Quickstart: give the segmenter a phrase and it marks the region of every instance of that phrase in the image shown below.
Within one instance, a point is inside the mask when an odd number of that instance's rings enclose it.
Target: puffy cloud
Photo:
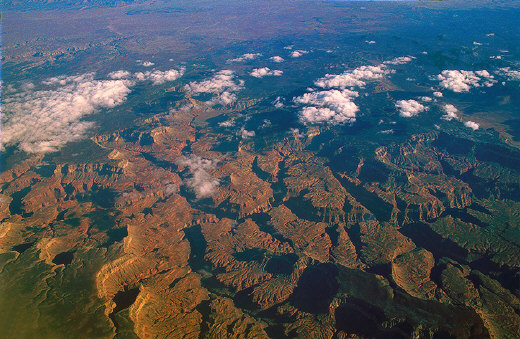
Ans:
[[[246,53],[241,56],[233,59],[229,59],[228,62],[242,62],[255,59],[261,56],[263,54],[257,53]]]
[[[303,54],[307,54],[309,52],[305,50],[295,50],[291,52],[290,55],[293,58],[297,58],[303,55]]]
[[[221,127],[233,127],[235,125],[235,121],[233,120],[229,120],[222,122],[218,123],[218,126]]]
[[[217,94],[217,97],[207,103],[211,105],[216,104],[222,104],[227,105],[236,101],[237,97],[234,92],[240,91],[243,87],[243,80],[237,80],[233,71],[229,70],[223,70],[218,72],[212,77],[209,79],[198,82],[191,82],[184,87],[185,91],[196,94],[203,93],[210,93]]]
[[[149,61],[145,61],[137,60],[137,63],[142,66],[147,67],[151,67],[155,65],[155,63]]]
[[[351,87],[361,87],[365,86],[367,81],[372,81],[382,79],[388,74],[393,71],[386,66],[387,65],[382,64],[375,66],[362,66],[355,69],[347,71],[341,74],[328,74],[314,82],[317,87],[327,88],[336,87],[342,88]]]
[[[520,71],[518,70],[513,70],[509,67],[503,67],[505,68],[500,68],[498,71],[498,73],[504,76],[508,77],[508,80],[516,80],[516,81],[520,80]]]
[[[401,57],[397,57],[389,61],[385,61],[384,64],[395,65],[400,65],[405,64],[415,59],[415,57],[409,56],[403,56]]]
[[[178,165],[187,167],[190,175],[188,179],[183,180],[183,184],[189,187],[195,194],[198,199],[211,197],[216,192],[217,188],[220,183],[218,179],[212,177],[210,173],[217,166],[218,160],[206,159],[192,154],[187,157],[184,157],[177,160]]]
[[[433,92],[433,95],[436,97],[443,97],[443,93],[441,92],[435,91],[437,92]]]
[[[269,60],[275,62],[280,63],[285,61],[285,59],[280,56],[272,56],[274,57],[270,57]]]
[[[454,119],[458,119],[458,115],[457,114],[458,110],[454,105],[450,104],[446,104],[444,107],[445,115],[444,114],[441,118],[445,120],[450,121]]]
[[[132,74],[128,71],[122,70],[118,70],[120,71],[115,71],[108,74],[108,76],[112,79],[126,79],[130,77],[131,77]]]
[[[423,102],[430,102],[434,100],[430,97],[424,96],[420,98]]]
[[[223,70],[218,72],[211,78],[200,82],[191,82],[184,87],[186,91],[194,93],[213,93],[218,94],[226,91],[230,92],[242,90],[243,86],[243,82],[236,82],[234,72],[230,70]]]
[[[349,122],[354,122],[356,118],[356,112],[359,110],[357,105],[352,100],[359,95],[358,93],[347,89],[341,90],[332,89],[327,91],[321,91],[306,93],[301,96],[294,99],[294,102],[300,104],[317,106],[319,107],[304,107],[300,114],[300,121],[305,124],[310,123],[322,123],[341,124]]]
[[[238,137],[239,136],[243,139],[247,139],[255,136],[256,135],[255,131],[249,131],[242,127],[237,133]]]
[[[422,112],[428,109],[426,107],[415,100],[412,99],[408,100],[401,100],[397,101],[395,105],[396,107],[400,112],[400,116],[402,117],[406,117],[406,118],[415,116],[421,112]]]
[[[249,74],[254,77],[261,78],[265,76],[280,76],[284,73],[280,70],[271,70],[271,69],[267,67],[262,67],[264,68],[259,68],[253,69],[253,71]]]
[[[81,75],[55,77],[42,82],[48,88],[35,91],[22,91],[3,98],[2,131],[2,147],[18,144],[19,149],[28,153],[46,153],[59,150],[64,144],[81,139],[93,125],[93,122],[81,121],[84,117],[93,113],[102,108],[112,108],[124,102],[133,84],[130,80],[95,80],[93,72]]]
[[[480,125],[478,123],[471,121],[466,121],[465,123],[464,121],[464,126],[465,126],[474,130],[475,130],[479,129]]]
[[[138,72],[134,75],[137,80],[143,81],[147,80],[152,81],[153,85],[158,85],[162,84],[166,82],[174,81],[182,76],[184,72],[184,68],[179,69],[181,70],[172,69],[165,71],[161,71],[157,70],[144,72]]]
[[[491,87],[496,81],[492,75],[490,75],[488,71],[484,70],[473,72],[474,71],[456,70],[444,70],[437,77],[442,87],[446,88],[458,93],[463,92],[468,92],[471,88],[484,86]]]
[[[273,103],[273,104],[275,107],[276,108],[280,108],[284,106],[283,101],[282,103],[282,99],[281,97],[277,97]]]

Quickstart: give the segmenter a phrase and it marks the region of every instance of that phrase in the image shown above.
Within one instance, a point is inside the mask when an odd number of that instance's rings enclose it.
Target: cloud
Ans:
[[[368,44],[375,44],[376,42],[377,41],[369,40],[364,41]]]
[[[516,81],[520,80],[520,71],[518,70],[513,70],[509,67],[503,67],[505,68],[500,68],[498,71],[498,73],[504,76],[508,77],[508,80],[516,80]]]
[[[290,55],[293,58],[297,58],[303,55],[303,54],[307,54],[309,52],[305,50],[295,50],[291,52]]]
[[[255,131],[249,131],[242,127],[240,131],[237,132],[237,135],[241,137],[243,139],[247,139],[255,136],[256,135]]]
[[[124,102],[130,92],[130,88],[134,83],[129,80],[94,80],[94,73],[88,73],[83,75],[54,77],[41,82],[46,88],[37,91],[29,90],[15,93],[4,98],[2,110],[2,149],[11,145],[17,145],[20,150],[29,153],[47,153],[59,150],[64,144],[84,138],[87,132],[95,124],[81,120],[86,116],[92,114],[102,108],[112,108]]]
[[[228,62],[242,62],[255,59],[261,56],[263,54],[259,53],[246,53],[241,56],[233,59],[229,59]]]
[[[235,121],[233,120],[226,120],[228,121],[220,122],[219,121],[218,126],[221,127],[233,127],[235,125]]]
[[[446,104],[444,107],[445,115],[444,115],[440,118],[444,120],[450,121],[454,119],[458,119],[458,115],[457,114],[458,110],[454,105],[450,104]]]
[[[382,64],[375,66],[362,66],[353,70],[349,70],[341,74],[327,74],[323,77],[315,81],[315,85],[319,87],[326,88],[339,87],[337,88],[356,87],[362,87],[366,85],[366,82],[383,79],[388,74],[393,71],[386,66],[387,65]]]
[[[153,85],[158,85],[162,84],[166,82],[175,81],[183,75],[185,69],[181,68],[180,70],[172,69],[165,71],[161,71],[157,70],[144,72],[138,72],[134,74],[135,78],[140,81],[145,81],[147,80],[152,81]]]
[[[282,47],[287,50],[289,50],[293,49],[294,45],[290,45]]]
[[[466,121],[465,123],[464,121],[464,126],[465,126],[474,130],[475,130],[479,129],[480,125],[478,123],[471,121]]]
[[[426,96],[422,96],[420,99],[424,102],[430,102],[434,100],[430,97]]]
[[[269,60],[277,63],[280,63],[285,61],[285,59],[280,56],[272,56],[274,57],[270,57]]]
[[[190,175],[188,179],[183,180],[183,184],[189,187],[195,194],[198,199],[211,197],[216,191],[220,183],[218,179],[213,178],[210,173],[217,166],[218,160],[206,159],[192,154],[177,160],[178,165],[187,167]]]
[[[385,61],[384,64],[395,65],[400,65],[405,64],[415,59],[415,57],[409,56],[400,56],[402,57],[397,57],[389,61]]]
[[[282,103],[282,98],[278,96],[273,103],[273,104],[275,107],[276,108],[280,108],[284,106],[283,101]]]
[[[236,101],[237,97],[235,93],[243,89],[244,80],[238,80],[237,82],[234,72],[230,70],[224,70],[217,72],[212,78],[198,82],[191,82],[183,87],[186,92],[195,94],[204,93],[210,93],[218,95],[207,103],[211,105],[216,104],[222,104],[227,105]]]
[[[433,92],[433,95],[436,97],[443,97],[443,93],[441,92],[435,91],[437,92]]]
[[[395,105],[396,107],[400,112],[400,116],[402,117],[406,117],[406,118],[415,116],[424,111],[428,109],[426,107],[417,101],[412,99],[409,100],[401,100],[397,101]]]
[[[131,77],[132,74],[128,71],[122,70],[118,70],[120,71],[115,71],[108,74],[108,78],[109,77],[112,79],[126,79],[130,77]]]
[[[302,96],[294,98],[294,102],[300,104],[317,106],[319,107],[304,107],[300,113],[300,121],[305,124],[310,123],[319,123],[342,124],[355,121],[356,117],[356,112],[359,110],[357,105],[352,100],[359,95],[354,91],[346,89],[340,90],[332,89],[332,90],[312,92],[303,94]]]
[[[253,71],[249,74],[254,77],[261,78],[265,76],[280,76],[284,73],[280,70],[271,70],[271,69],[267,67],[262,67],[264,68],[259,68],[253,69]]]
[[[446,88],[458,93],[463,92],[468,92],[471,88],[484,86],[491,87],[496,81],[492,75],[490,75],[488,71],[484,70],[479,71],[451,70],[444,70],[437,77],[442,87]]]
[[[137,60],[137,63],[142,66],[147,67],[151,67],[155,65],[155,63],[149,61],[145,61]]]

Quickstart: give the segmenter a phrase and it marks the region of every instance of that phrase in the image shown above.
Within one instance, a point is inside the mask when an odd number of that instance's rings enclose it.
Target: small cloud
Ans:
[[[249,74],[254,77],[261,78],[267,76],[280,76],[284,73],[280,70],[271,70],[271,69],[267,67],[262,67],[264,68],[259,68],[253,69],[253,71]]]
[[[285,59],[280,56],[272,56],[274,57],[270,57],[269,60],[277,63],[280,63],[285,61]]]
[[[366,40],[365,43],[370,44],[375,44],[376,42],[377,41],[370,40]]]
[[[140,81],[151,81],[155,85],[159,85],[168,82],[174,81],[181,77],[184,73],[184,68],[179,69],[181,70],[172,69],[165,71],[159,71],[159,70],[143,72],[138,72],[134,74],[135,78]]]
[[[282,101],[281,97],[277,97],[273,103],[273,104],[275,107],[276,108],[280,108],[284,106],[284,105]]]
[[[253,60],[263,55],[260,53],[246,53],[241,56],[233,59],[229,59],[228,62],[242,62],[252,60]]]
[[[264,118],[263,123],[260,127],[261,128],[267,128],[272,126],[272,122],[270,120],[266,119],[265,120]]]
[[[439,98],[442,97],[443,97],[443,93],[438,91],[434,92],[433,93],[434,96]]]
[[[305,50],[295,50],[291,52],[290,55],[293,58],[297,58],[303,55],[303,54],[307,54],[309,52]]]
[[[115,71],[108,74],[108,78],[109,77],[112,79],[126,79],[130,77],[131,75],[130,71],[120,70],[119,71]]]
[[[417,115],[421,112],[422,112],[428,109],[426,107],[415,100],[411,99],[409,100],[401,100],[397,101],[395,105],[398,110],[399,110],[401,118],[402,117],[409,118]]]
[[[409,56],[400,56],[402,57],[397,57],[389,61],[385,61],[384,64],[395,65],[400,65],[408,63],[414,59],[415,59],[415,57]]]
[[[460,70],[444,70],[437,77],[442,87],[446,88],[458,93],[463,92],[468,92],[471,88],[484,86],[491,87],[496,81],[492,75],[490,75],[488,71],[484,70],[476,71],[477,72],[470,71]]]
[[[487,33],[486,36],[488,37],[492,37],[496,34],[492,32],[491,33]]]
[[[295,45],[290,45],[282,47],[287,50],[292,50],[294,46]]]
[[[183,184],[189,187],[195,194],[198,199],[211,197],[216,191],[220,183],[218,179],[213,178],[210,173],[215,169],[218,162],[218,160],[206,159],[192,154],[186,157],[183,157],[177,160],[178,165],[187,167],[189,172],[190,177],[184,180],[183,179]]]
[[[473,41],[473,45],[478,46],[482,45],[482,43],[475,41]]]
[[[240,131],[237,132],[237,135],[241,137],[243,139],[247,139],[255,136],[256,135],[255,131],[249,131],[242,127]]]
[[[349,70],[341,74],[328,74],[314,82],[317,87],[327,88],[336,87],[342,88],[351,87],[362,87],[366,85],[366,82],[383,79],[388,74],[392,72],[384,63],[376,66],[361,66],[353,70]]]
[[[458,115],[457,114],[458,110],[454,105],[450,104],[446,104],[444,107],[445,115],[444,115],[440,118],[444,120],[450,121],[454,119],[458,119]]]
[[[218,123],[219,128],[220,127],[224,127],[228,128],[229,127],[233,127],[235,125],[235,121],[233,120],[229,120],[222,122]]]
[[[155,63],[149,61],[145,61],[137,60],[138,64],[140,64],[142,66],[147,67],[151,67],[155,65]]]
[[[513,70],[509,67],[503,67],[505,68],[501,68],[496,72],[499,74],[505,76],[511,81],[511,80],[516,81],[520,80],[520,71],[518,70]]]
[[[204,93],[210,93],[218,95],[207,103],[211,105],[220,104],[228,105],[236,101],[237,97],[235,93],[243,89],[244,82],[241,80],[237,81],[234,72],[230,70],[223,70],[218,72],[211,78],[198,82],[191,82],[184,86],[184,90],[189,93],[195,94]]]
[[[480,125],[478,123],[471,121],[466,121],[465,123],[464,121],[464,126],[465,126],[474,130],[474,131],[478,129],[479,129]]]
[[[306,93],[299,97],[294,98],[294,102],[300,104],[316,106],[318,107],[304,107],[300,113],[300,121],[305,124],[312,123],[319,123],[342,124],[356,121],[356,112],[360,109],[352,100],[359,95],[356,91],[345,89],[341,90],[331,89],[331,90]]]
[[[430,102],[434,100],[430,97],[424,96],[420,98],[423,102]]]
[[[394,130],[392,129],[386,129],[388,130],[383,130],[378,132],[378,133],[383,134],[394,134]]]

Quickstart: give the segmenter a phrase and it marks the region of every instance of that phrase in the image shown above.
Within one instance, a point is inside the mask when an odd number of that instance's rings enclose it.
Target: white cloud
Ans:
[[[394,130],[392,129],[386,129],[388,130],[384,130],[377,132],[380,134],[393,134],[394,132]]]
[[[475,130],[479,129],[480,125],[478,123],[471,121],[466,121],[465,123],[464,121],[464,126],[465,126],[474,130]]]
[[[342,88],[351,87],[361,87],[365,86],[367,81],[372,81],[382,79],[388,74],[393,71],[386,66],[387,65],[382,64],[375,66],[361,66],[353,70],[347,71],[341,74],[328,74],[314,82],[317,87],[327,88],[336,87]]]
[[[436,97],[443,97],[443,93],[441,92],[435,91],[437,92],[433,92],[433,95]]]
[[[295,50],[291,52],[290,55],[293,58],[297,58],[303,55],[303,54],[307,54],[309,52],[305,50]]]
[[[285,61],[285,59],[280,56],[272,56],[274,57],[270,57],[269,60],[275,62],[280,63]]]
[[[293,49],[294,45],[290,45],[282,47],[287,50],[289,50]]]
[[[255,59],[261,56],[263,54],[259,53],[246,53],[241,56],[233,59],[229,59],[228,62],[242,62]]]
[[[243,82],[236,82],[234,72],[230,70],[223,70],[216,73],[212,78],[198,82],[191,82],[184,87],[186,91],[194,93],[213,93],[217,94],[221,93],[225,91],[230,91],[232,92],[241,90],[243,87]]]
[[[518,70],[513,70],[509,67],[503,67],[505,68],[500,68],[498,71],[498,73],[509,78],[507,79],[511,81],[513,80],[517,80],[516,81],[520,80],[520,71]]]
[[[218,179],[212,177],[210,173],[217,166],[218,160],[206,159],[192,154],[187,157],[183,157],[177,160],[177,164],[183,166],[188,167],[190,177],[182,182],[193,191],[198,199],[211,197],[216,192],[217,188],[220,183]]]
[[[458,115],[457,114],[458,110],[454,105],[450,104],[446,104],[444,107],[445,115],[444,114],[441,118],[445,120],[450,121],[454,119],[458,119]]]
[[[126,79],[130,77],[131,75],[130,71],[120,70],[119,71],[115,71],[108,74],[108,76],[112,79]]]
[[[375,44],[376,42],[377,41],[369,40],[364,41],[368,44]]]
[[[184,68],[179,69],[181,70],[172,69],[165,71],[159,71],[159,70],[143,72],[138,72],[134,74],[135,78],[140,81],[145,81],[147,80],[152,81],[153,85],[158,85],[162,84],[166,82],[174,81],[182,76],[184,72]]]
[[[411,99],[409,100],[401,100],[397,101],[395,105],[396,107],[400,112],[400,116],[402,117],[406,117],[406,118],[415,116],[424,111],[428,108],[415,100]]]
[[[261,78],[265,76],[280,76],[284,73],[280,70],[271,70],[271,69],[267,67],[262,67],[264,68],[259,68],[253,69],[253,71],[249,74],[254,77]]]
[[[273,103],[275,107],[276,108],[280,108],[284,106],[283,102],[282,101],[281,97],[277,97]]]
[[[112,108],[124,102],[134,82],[127,80],[95,80],[93,72],[81,75],[55,77],[42,82],[49,88],[36,91],[23,91],[3,98],[2,113],[2,150],[5,146],[18,145],[19,149],[28,153],[46,153],[59,150],[66,143],[84,138],[88,130],[93,126],[93,122],[81,121],[84,117],[93,113],[102,108]]]
[[[151,67],[155,65],[155,63],[149,61],[145,61],[137,60],[138,64],[145,67]]]
[[[266,119],[265,120],[264,118],[263,123],[260,127],[261,128],[267,128],[272,126],[272,122],[270,120]]]
[[[400,65],[405,64],[415,59],[415,57],[409,56],[400,56],[402,57],[397,57],[389,61],[385,61],[384,64],[395,65]]]
[[[356,112],[359,110],[357,105],[352,100],[359,95],[354,91],[346,89],[340,90],[332,89],[332,90],[312,92],[303,94],[303,95],[294,99],[294,102],[300,104],[317,106],[319,107],[304,107],[300,113],[300,121],[305,124],[310,123],[322,123],[341,124],[349,122],[354,122],[356,118]]]
[[[420,98],[423,102],[430,102],[434,100],[430,97],[424,96]]]
[[[255,136],[256,135],[255,131],[249,131],[242,127],[240,131],[237,132],[237,135],[241,137],[243,139],[247,139]]]
[[[196,94],[203,93],[210,93],[218,95],[207,103],[211,105],[220,104],[227,105],[236,101],[237,97],[235,93],[243,89],[244,80],[236,80],[236,77],[233,71],[229,70],[224,70],[217,72],[212,78],[198,82],[191,82],[184,87],[185,91]]]
[[[473,72],[474,71],[456,70],[444,70],[437,77],[442,87],[446,88],[458,93],[463,92],[468,92],[471,88],[484,86],[491,87],[496,81],[492,75],[490,75],[488,71],[484,70]]]
[[[233,120],[229,120],[222,122],[218,123],[219,127],[233,127],[235,125],[235,121]]]

